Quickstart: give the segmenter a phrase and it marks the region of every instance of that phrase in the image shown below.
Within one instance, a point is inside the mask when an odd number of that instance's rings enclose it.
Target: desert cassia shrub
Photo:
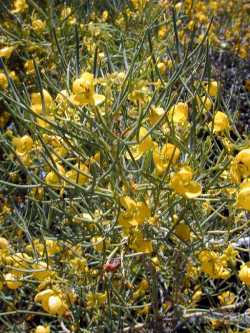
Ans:
[[[6,332],[33,332],[37,333],[62,332],[212,332],[216,329],[222,332],[245,332],[249,326],[249,290],[250,280],[248,234],[250,203],[250,143],[248,133],[239,133],[236,123],[237,113],[233,113],[221,89],[220,80],[215,79],[211,51],[222,49],[246,60],[249,55],[249,5],[240,1],[156,1],[142,0],[120,1],[58,1],[15,0],[1,3],[0,46],[0,264],[0,328]]]

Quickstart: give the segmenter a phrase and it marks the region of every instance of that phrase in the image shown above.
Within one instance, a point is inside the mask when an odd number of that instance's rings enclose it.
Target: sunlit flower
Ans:
[[[248,262],[243,264],[242,263],[239,273],[239,279],[248,286],[250,286],[250,262]]]
[[[246,209],[246,210],[250,211],[250,181],[245,181],[247,182],[243,182],[240,186],[240,189],[237,196],[237,207],[242,209]]]
[[[39,32],[43,32],[45,30],[46,26],[46,22],[39,19],[33,19],[32,22],[32,27],[34,31]]]
[[[50,327],[48,326],[38,325],[35,330],[34,333],[50,333],[51,331],[50,332]]]
[[[126,210],[121,212],[118,219],[118,223],[124,228],[127,229],[135,227],[144,223],[151,215],[151,214],[150,210],[145,202],[140,201],[138,202],[127,196],[121,198],[121,204],[125,209]]]
[[[77,170],[73,169],[68,171],[65,173],[65,177],[69,179],[70,181],[78,184],[83,185],[88,181],[89,177],[88,178],[89,171],[88,167],[83,163],[79,163],[81,164],[76,164],[75,167]],[[80,171],[78,173],[77,169],[78,170]]]
[[[40,303],[43,309],[47,312],[53,315],[63,315],[68,310],[68,306],[64,300],[63,299],[62,295],[58,292],[52,289],[47,289],[38,293],[35,297],[35,302]]]
[[[11,55],[13,52],[15,48],[14,46],[8,46],[10,47],[5,47],[0,49],[0,59],[1,57],[6,58],[8,59]]]
[[[8,288],[14,290],[20,288],[22,285],[22,275],[20,274],[8,273],[4,275],[5,282]]]
[[[212,97],[213,97],[217,96],[218,92],[218,85],[217,81],[212,81],[210,82],[205,86],[208,94],[209,95]]]
[[[0,72],[0,88],[2,89],[6,89],[8,86],[8,79],[6,75],[4,73]]]
[[[230,127],[230,125],[228,117],[226,114],[220,111],[217,111],[215,114],[214,118],[213,131],[214,132],[221,132],[229,129]],[[211,125],[212,127],[212,122]]]
[[[107,294],[106,292],[102,293],[98,292],[89,292],[86,297],[87,304],[87,308],[92,308],[90,309],[98,308],[106,303],[107,299]]]
[[[147,280],[145,279],[143,279],[139,284],[135,292],[134,291],[132,297],[133,301],[135,301],[139,298],[145,295],[145,294],[149,288],[149,284]]]
[[[202,272],[206,273],[210,278],[217,279],[226,279],[230,276],[230,272],[227,268],[225,260],[217,253],[213,251],[206,250],[202,250],[204,251],[201,251],[198,257],[201,263],[201,268]]]
[[[107,240],[100,236],[94,236],[93,238],[92,236],[91,242],[97,252],[101,252],[105,249],[103,248],[107,248],[110,242]]]
[[[71,102],[76,105],[80,106],[93,105],[97,106],[105,101],[105,97],[104,95],[96,94],[95,91],[95,85],[94,78],[93,74],[86,72],[73,82],[73,86],[72,89],[73,93],[70,97]]]
[[[31,94],[31,107],[34,112],[38,114],[42,113],[43,111],[47,113],[50,111],[54,104],[53,105],[53,100],[50,94],[47,90],[43,89],[42,92],[42,96],[40,92]],[[45,109],[44,111],[43,109],[43,105]]]
[[[28,7],[26,0],[15,0],[14,3],[14,9],[10,12],[15,13],[21,13],[25,12]]]
[[[185,197],[190,199],[195,198],[201,194],[202,189],[199,183],[193,180],[193,173],[191,169],[192,168],[185,166],[187,167],[183,167],[177,172],[172,174],[170,180],[170,187],[178,194],[185,196]]]
[[[173,106],[172,106],[168,113],[169,120],[173,122],[174,124],[178,124],[183,126],[187,123],[188,119],[188,107],[187,103],[180,102]]]
[[[148,133],[147,129],[143,127],[141,127],[139,131],[139,143],[135,145],[131,146],[129,146],[130,151],[134,159],[137,160],[141,158],[146,152],[153,148],[153,141],[151,137]],[[131,157],[129,153],[127,151],[126,157],[129,159],[131,159]]]
[[[226,291],[222,293],[218,296],[219,301],[222,306],[225,306],[233,304],[235,302],[236,296],[233,292],[227,291]]]
[[[153,159],[156,169],[157,173],[160,175],[164,173],[164,171],[168,168],[170,163],[175,164],[179,158],[180,154],[180,152],[179,148],[172,144],[168,143],[167,142],[160,150],[157,144],[154,145],[153,154]]]
[[[159,120],[165,113],[165,110],[163,108],[159,107],[152,107],[152,109],[151,110],[148,118],[151,125],[155,125]]]
[[[132,249],[136,252],[141,252],[147,254],[149,254],[153,252],[153,245],[151,240],[145,239],[143,237],[141,233],[140,232],[136,232],[131,242],[130,247]]]
[[[186,223],[182,222],[180,222],[175,226],[174,231],[175,235],[182,240],[187,242],[188,241],[190,240],[190,235],[191,233],[190,228]]]

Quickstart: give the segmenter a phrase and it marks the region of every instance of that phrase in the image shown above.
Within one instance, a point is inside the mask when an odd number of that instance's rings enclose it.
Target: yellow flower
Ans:
[[[8,79],[4,73],[0,73],[0,88],[2,89],[6,89],[8,86]]]
[[[31,107],[34,112],[38,114],[42,113],[43,110],[42,97],[40,93],[40,92],[36,93],[32,93],[31,96]],[[46,114],[53,106],[53,100],[50,94],[47,90],[43,89],[42,91],[44,103]]]
[[[187,242],[188,241],[190,240],[190,227],[186,224],[183,222],[178,223],[175,227],[174,230],[175,235],[182,240]]]
[[[62,249],[60,245],[59,245],[57,241],[49,239],[47,239],[43,242],[42,243],[39,239],[35,239],[33,242],[33,246],[29,245],[26,246],[26,251],[31,252],[33,251],[33,247],[37,250],[36,251],[42,256],[46,254],[45,253],[49,256],[53,255],[61,251]]]
[[[224,259],[220,256],[216,252],[207,250],[202,250],[204,251],[201,251],[198,257],[201,263],[201,268],[202,272],[206,273],[210,278],[215,279],[227,279],[230,275],[230,273],[226,266],[226,263]]]
[[[200,195],[202,190],[200,184],[197,182],[192,180],[193,176],[193,173],[190,167],[183,167],[177,172],[171,175],[170,182],[170,187],[177,193],[186,197],[190,199],[195,198]]]
[[[250,211],[250,181],[245,181],[247,182],[243,182],[240,186],[240,189],[237,196],[237,203],[236,203],[238,208],[245,209],[249,211]]]
[[[244,149],[238,153],[236,157],[235,156],[235,161],[237,164],[238,172],[239,172],[241,177],[249,177],[250,175],[250,148],[246,149]]]
[[[81,165],[77,164],[74,166],[76,167],[74,168],[79,169],[79,173],[77,170],[73,169],[66,172],[65,177],[69,179],[70,181],[78,184],[83,185],[87,182],[89,177],[87,175],[89,174],[89,170],[87,166],[85,164],[81,163],[79,164]],[[85,174],[82,174],[83,173]]]
[[[109,241],[104,239],[103,237],[99,236],[94,236],[93,238],[92,236],[91,242],[97,252],[102,252],[105,247],[107,248],[108,247],[110,242]]]
[[[8,273],[4,275],[5,282],[8,288],[14,290],[20,288],[22,285],[21,276],[20,274]]]
[[[148,119],[151,125],[152,125],[156,124],[163,115],[164,115],[165,111],[163,108],[159,107],[152,107],[151,112],[150,110],[150,114],[148,118]]]
[[[196,290],[192,296],[192,304],[196,304],[197,303],[201,300],[202,296],[202,294],[203,294],[201,289],[197,289],[199,290]]]
[[[220,111],[217,111],[214,118],[214,123],[213,132],[221,132],[229,129],[230,127],[230,125],[228,117],[226,114]]]
[[[76,274],[81,273],[87,273],[89,271],[88,266],[87,260],[85,258],[81,258],[75,257],[77,258],[74,258],[69,261],[70,265],[74,270]]]
[[[51,171],[46,175],[45,180],[46,184],[50,185],[51,186],[58,186],[62,183],[62,179],[61,179],[60,175],[64,175],[65,173],[64,169],[61,165],[57,164],[57,169],[58,173]]]
[[[130,151],[134,159],[137,160],[141,158],[144,154],[152,148],[153,148],[153,141],[150,135],[147,135],[148,133],[147,129],[143,127],[141,127],[139,131],[139,143],[130,147]],[[126,156],[129,159],[131,159],[131,157],[129,153],[127,151]]]
[[[147,280],[145,279],[143,279],[139,284],[135,292],[134,291],[132,297],[133,301],[135,301],[139,298],[145,295],[145,294],[149,287],[149,284]]]
[[[1,57],[5,58],[4,57],[8,59],[11,55],[13,52],[15,48],[16,47],[11,46],[9,47],[5,47],[1,49],[0,50],[0,59]]]
[[[136,236],[133,240],[130,245],[130,248],[137,252],[141,252],[144,253],[149,254],[153,252],[153,248],[152,241],[150,240],[143,239],[142,235],[138,234],[140,235],[136,235]]]
[[[156,168],[157,174],[161,175],[169,167],[169,163],[176,163],[179,158],[180,154],[180,152],[179,148],[172,144],[168,143],[167,143],[160,150],[156,143],[153,152],[153,160]]]
[[[32,264],[32,268],[35,270],[32,273],[33,277],[38,280],[44,280],[49,277],[50,277],[52,272],[51,272],[49,267],[48,266],[46,262],[44,262],[40,261],[42,262]]]
[[[72,89],[73,93],[70,97],[71,102],[76,105],[80,106],[93,105],[97,106],[105,101],[105,96],[98,94],[95,93],[95,87],[94,78],[93,74],[86,72],[81,75],[79,79],[77,79],[73,82],[73,86]]]
[[[50,333],[50,327],[48,326],[38,325],[35,330],[34,333]]]
[[[28,151],[29,153],[33,146],[33,140],[29,135],[25,135],[22,137],[14,137],[12,141],[12,143],[16,148],[16,152],[20,154],[27,153]]]
[[[46,22],[39,19],[35,19],[33,20],[32,21],[32,26],[33,30],[35,30],[37,32],[43,32],[45,30],[46,26]]]
[[[188,121],[188,107],[187,103],[180,102],[173,106],[172,106],[168,113],[169,118],[174,124],[178,124],[184,126]]]
[[[9,242],[6,238],[2,237],[0,237],[0,249],[3,250],[10,248],[9,247]]]
[[[219,301],[222,306],[225,306],[233,304],[236,298],[235,294],[234,293],[229,291],[226,291],[224,292],[218,296]]]
[[[26,4],[26,0],[15,0],[14,3],[14,9],[10,12],[15,13],[23,13],[28,7],[27,2]]]
[[[43,309],[47,312],[53,315],[63,315],[68,309],[68,307],[66,303],[63,299],[62,295],[58,292],[51,289],[47,289],[38,293],[35,297],[35,302],[40,303]]]
[[[201,108],[206,111],[210,111],[213,105],[213,102],[211,98],[206,96],[201,96],[203,97],[197,97],[198,103]]]
[[[30,75],[35,73],[35,69],[34,64],[32,59],[27,60],[24,64],[24,67],[27,75]]]
[[[217,81],[211,81],[210,83],[205,86],[208,94],[209,95],[212,97],[216,97],[218,93],[218,85]]]
[[[144,223],[147,218],[148,220],[151,215],[150,209],[148,207],[146,203],[142,202],[137,202],[135,201],[131,198],[127,196],[121,198],[121,204],[125,209],[126,210],[121,212],[118,219],[118,223],[125,229],[129,229],[130,228],[135,227]]]
[[[107,294],[106,292],[102,293],[98,292],[94,293],[95,292],[89,292],[86,297],[87,304],[87,308],[98,308],[103,305],[104,305],[107,300]]]
[[[239,279],[248,286],[250,286],[250,262],[249,262],[242,264],[239,272]]]

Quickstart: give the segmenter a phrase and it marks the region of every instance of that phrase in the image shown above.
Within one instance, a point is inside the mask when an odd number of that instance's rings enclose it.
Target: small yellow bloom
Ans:
[[[68,306],[67,305],[60,294],[60,293],[51,289],[47,289],[38,293],[35,297],[35,302],[40,303],[43,309],[47,312],[53,315],[62,315],[68,310]]]
[[[57,164],[57,169],[58,173],[54,172],[56,171],[51,171],[46,175],[45,180],[46,184],[50,185],[51,186],[60,186],[58,185],[62,184],[62,180],[60,176],[61,175],[65,175],[65,171],[63,167],[61,165]]]
[[[191,232],[190,231],[190,227],[186,224],[184,222],[180,222],[175,226],[174,231],[175,235],[182,240],[187,242],[188,241],[190,240],[190,236]]]
[[[200,302],[201,299],[203,294],[201,289],[197,289],[199,290],[196,290],[192,296],[192,304],[198,304],[196,303]]]
[[[50,333],[50,327],[48,326],[38,325],[35,330],[34,333]]]
[[[94,293],[93,292],[89,292],[86,297],[87,304],[87,308],[98,308],[106,303],[107,299],[107,294],[106,292],[102,293],[98,292]]]
[[[6,58],[8,59],[11,55],[13,52],[15,48],[16,47],[11,46],[9,47],[5,47],[1,49],[0,50],[0,59],[1,57]]]
[[[250,262],[249,262],[242,264],[239,272],[239,279],[248,286],[250,286]]]
[[[180,102],[175,105],[169,110],[168,115],[171,122],[172,120],[174,124],[185,125],[188,121],[188,107],[187,103]]]
[[[138,252],[148,253],[152,253],[153,251],[153,245],[151,240],[144,239],[144,238],[141,232],[139,231],[135,231],[137,232],[134,232],[130,245],[130,248],[135,251]]]
[[[214,118],[214,125],[213,132],[221,132],[229,129],[230,127],[230,125],[228,117],[226,114],[220,111],[217,111]]]
[[[213,102],[211,98],[206,96],[201,96],[203,97],[197,97],[198,103],[202,109],[206,111],[210,111],[213,105]]]
[[[12,141],[12,143],[16,148],[16,152],[19,154],[27,153],[28,151],[29,153],[33,146],[33,140],[29,135],[25,135],[22,137],[14,137]]]
[[[8,86],[8,79],[4,73],[0,73],[0,88],[2,89],[6,89]]]
[[[74,104],[79,106],[94,105],[96,106],[99,105],[105,101],[105,97],[104,95],[96,94],[95,91],[95,87],[94,78],[93,74],[86,72],[73,82],[73,85],[72,89],[73,93],[70,97],[71,102]]]
[[[3,250],[10,248],[9,247],[9,242],[6,238],[2,237],[0,237],[0,249]]]
[[[91,239],[91,242],[97,252],[102,252],[105,247],[107,248],[108,247],[110,242],[109,241],[104,239],[104,238],[100,236],[96,236]]]
[[[131,147],[129,147],[130,149],[130,151],[134,159],[137,160],[141,158],[146,152],[153,148],[153,141],[150,135],[148,135],[148,132],[146,128],[142,127],[141,127],[139,131],[139,143]],[[129,153],[126,153],[126,157],[129,159],[131,159],[131,157]]]
[[[24,67],[27,75],[30,75],[35,73],[35,69],[34,64],[32,59],[27,60],[24,64]]]
[[[222,306],[225,306],[233,304],[235,301],[236,297],[234,293],[229,291],[226,291],[224,292],[218,296],[219,301]]]
[[[26,0],[15,0],[14,3],[14,9],[10,12],[15,13],[21,13],[25,12],[28,7],[27,2],[26,4]]]
[[[200,195],[202,190],[200,184],[197,182],[192,180],[193,176],[193,173],[190,167],[183,167],[177,172],[171,175],[170,182],[170,187],[178,194],[185,196],[185,197],[190,199],[195,198]]]
[[[31,107],[34,112],[38,114],[40,114],[43,110],[42,97],[40,93],[40,92],[36,93],[32,93],[31,96]],[[44,104],[46,112],[50,110],[53,106],[53,100],[50,94],[47,90],[43,89],[42,91]]]
[[[135,301],[139,298],[145,295],[146,292],[149,288],[149,284],[147,280],[145,279],[143,279],[139,284],[136,290],[133,294],[132,297],[133,301]]]
[[[160,150],[157,144],[154,145],[153,156],[153,160],[156,168],[157,174],[162,175],[169,166],[170,161],[171,163],[175,164],[179,158],[180,154],[180,152],[179,148],[172,144],[168,143],[167,142]]]
[[[239,152],[235,158],[235,161],[237,164],[238,169],[241,176],[242,177],[249,177],[250,175],[250,148],[246,149],[244,149]]]
[[[206,89],[209,96],[210,95],[212,97],[216,97],[218,93],[218,85],[217,81],[211,81],[210,83],[206,85]]]
[[[246,209],[246,210],[250,211],[250,181],[245,181],[247,182],[243,182],[240,186],[240,189],[238,193],[237,200],[237,207],[242,209]]]
[[[40,261],[42,262],[32,264],[32,268],[35,270],[32,273],[33,277],[38,280],[44,280],[49,277],[50,277],[52,272],[50,270],[46,262],[44,262]]]
[[[77,170],[73,169],[66,172],[65,177],[69,179],[70,181],[78,184],[83,185],[88,181],[89,177],[88,178],[89,171],[88,167],[85,164],[82,163],[74,165]],[[78,169],[79,171],[79,172],[77,171]]]
[[[150,112],[149,118],[148,118],[151,125],[155,125],[163,115],[164,115],[165,111],[163,108],[159,107],[152,107],[151,111]]]
[[[121,204],[125,209],[126,210],[121,212],[118,219],[118,223],[125,229],[128,229],[142,224],[151,216],[151,212],[146,203],[142,202],[138,202],[127,196],[121,198]]]
[[[35,30],[37,32],[43,32],[45,30],[46,26],[46,22],[39,19],[35,19],[33,20],[32,21],[32,26],[33,30]]]
[[[206,250],[202,250],[204,251],[201,251],[198,257],[201,263],[201,268],[202,272],[206,273],[210,278],[215,279],[227,279],[230,275],[230,273],[228,269],[227,270],[226,262],[223,257],[222,257],[217,253],[213,251]]]
[[[8,273],[4,275],[5,282],[8,288],[14,290],[20,288],[22,285],[21,277],[20,274],[19,274]]]

